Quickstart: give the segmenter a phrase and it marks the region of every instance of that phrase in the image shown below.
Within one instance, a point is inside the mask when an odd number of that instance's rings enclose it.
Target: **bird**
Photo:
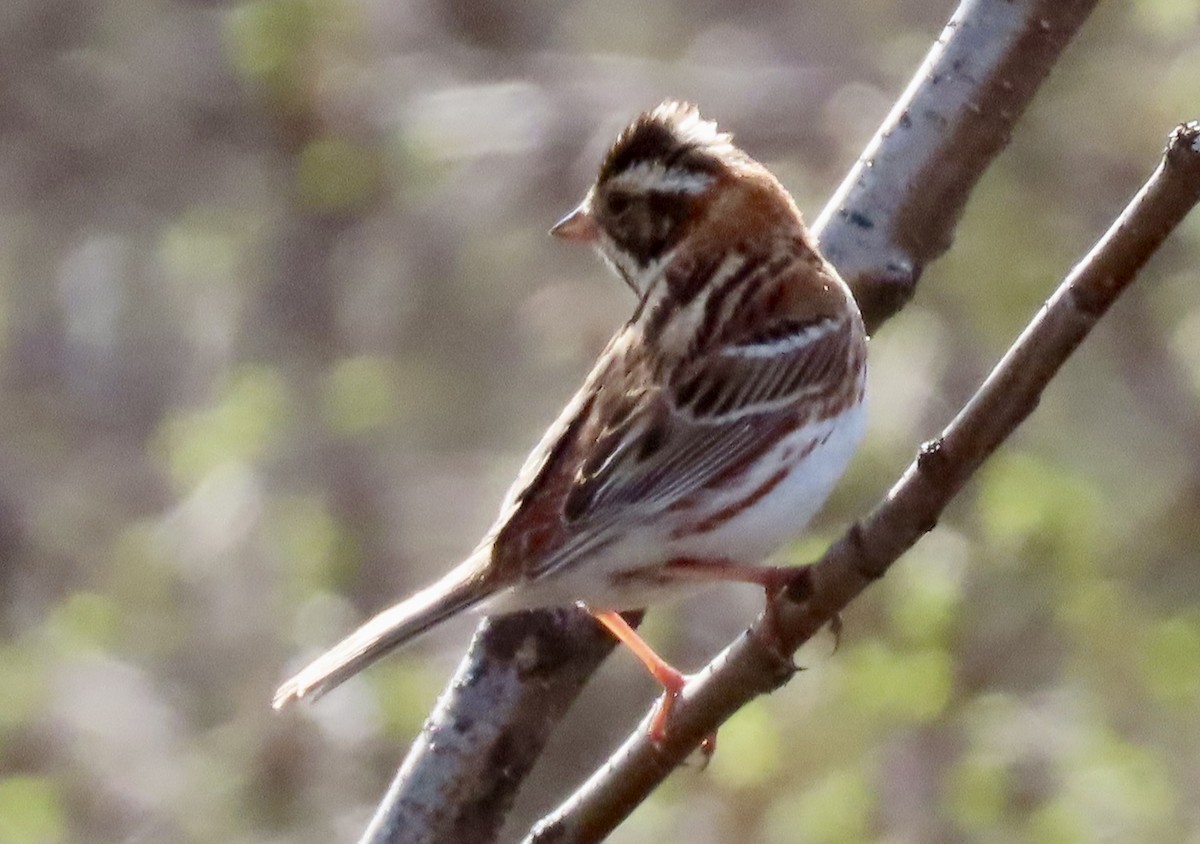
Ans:
[[[867,334],[852,292],[820,252],[793,199],[775,176],[690,103],[670,99],[639,115],[614,139],[581,203],[549,230],[558,238],[592,246],[635,296],[634,312],[612,337],[580,387],[528,457],[502,502],[497,518],[471,555],[432,584],[378,614],[278,688],[274,708],[324,694],[398,646],[469,608],[491,615],[535,608],[582,606],[639,658],[665,691],[650,722],[651,738],[661,739],[687,677],[657,655],[621,615],[724,580],[755,583],[770,593],[785,586],[797,569],[762,562],[803,531],[843,474],[865,431]]]

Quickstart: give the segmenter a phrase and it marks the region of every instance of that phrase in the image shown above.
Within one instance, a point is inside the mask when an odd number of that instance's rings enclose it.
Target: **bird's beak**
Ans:
[[[550,234],[565,240],[584,243],[593,243],[599,238],[600,230],[585,201],[579,206],[563,218],[550,229]]]

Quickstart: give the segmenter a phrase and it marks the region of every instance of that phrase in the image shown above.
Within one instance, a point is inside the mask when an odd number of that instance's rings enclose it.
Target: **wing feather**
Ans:
[[[765,452],[794,427],[798,404],[810,397],[816,399],[839,389],[850,362],[851,325],[847,317],[807,321],[782,320],[739,342],[725,344],[693,358],[670,373],[664,386],[639,393],[635,407],[621,409],[619,425],[604,428],[597,438],[592,459],[580,469],[567,496],[565,510],[575,536],[538,564],[534,576],[547,574],[578,558],[581,548],[595,548],[617,525],[652,517]]]

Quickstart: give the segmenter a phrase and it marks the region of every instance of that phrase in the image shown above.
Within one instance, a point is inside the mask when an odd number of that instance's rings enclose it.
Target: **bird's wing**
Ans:
[[[657,509],[701,488],[776,442],[810,400],[815,405],[840,388],[850,363],[848,327],[845,320],[827,319],[807,324],[781,322],[743,342],[725,345],[676,369],[665,389],[649,392],[630,415],[617,426],[605,429],[597,440],[591,458],[581,466],[564,508],[569,520],[581,522],[600,519],[630,507]]]
[[[721,478],[740,470],[801,423],[828,415],[828,403],[841,394],[854,364],[853,345],[858,341],[852,317],[845,315],[806,320],[781,319],[711,348],[676,367],[662,382],[616,400],[595,403],[591,411],[599,416],[590,428],[598,433],[586,451],[589,458],[578,467],[564,501],[563,513],[571,529],[566,541],[537,564],[532,575],[550,574],[603,542],[616,526],[647,519],[697,491],[720,482]]]

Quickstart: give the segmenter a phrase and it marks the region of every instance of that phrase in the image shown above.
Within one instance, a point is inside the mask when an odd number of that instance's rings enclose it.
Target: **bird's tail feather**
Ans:
[[[436,582],[401,602],[381,612],[279,687],[273,699],[273,708],[278,709],[303,698],[314,699],[326,693],[386,654],[458,612],[479,604],[498,590],[492,579],[486,576],[485,560],[475,554]]]

